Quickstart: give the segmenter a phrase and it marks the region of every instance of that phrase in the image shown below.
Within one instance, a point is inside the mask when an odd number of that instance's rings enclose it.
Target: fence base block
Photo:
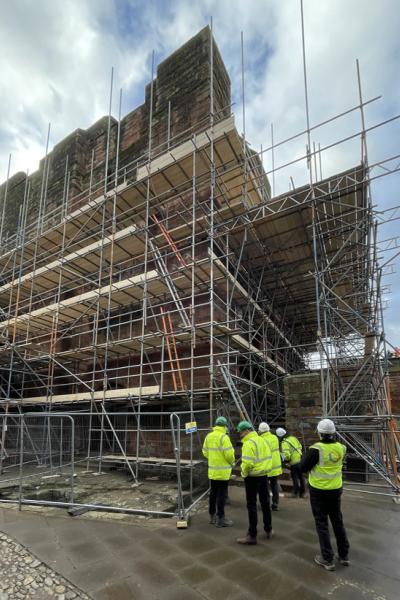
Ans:
[[[188,527],[188,520],[178,520],[177,523],[177,529],[187,529]]]

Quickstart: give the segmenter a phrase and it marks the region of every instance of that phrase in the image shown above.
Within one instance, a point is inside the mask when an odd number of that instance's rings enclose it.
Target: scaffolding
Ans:
[[[383,323],[382,278],[375,208],[370,197],[373,180],[399,173],[393,156],[369,165],[366,141],[369,130],[389,126],[397,117],[366,128],[363,108],[378,99],[363,100],[360,89],[359,104],[312,127],[307,114],[307,129],[255,153],[237,129],[230,107],[214,110],[214,40],[210,34],[210,102],[208,112],[185,131],[171,137],[171,106],[169,102],[167,135],[160,145],[153,144],[153,58],[147,149],[131,163],[119,164],[121,94],[114,161],[110,162],[111,84],[104,180],[93,181],[93,156],[88,187],[75,196],[68,185],[71,177],[66,160],[63,195],[56,210],[46,210],[48,168],[44,167],[39,211],[36,221],[27,222],[30,192],[28,177],[16,234],[0,241],[0,388],[2,415],[0,471],[5,482],[34,463],[52,472],[70,465],[73,489],[65,504],[74,504],[73,481],[77,465],[100,474],[110,465],[123,465],[136,485],[150,466],[175,470],[178,483],[177,513],[181,516],[195,503],[196,469],[206,477],[201,455],[201,433],[220,412],[232,420],[244,413],[255,423],[265,419],[275,426],[285,423],[284,379],[292,373],[320,371],[322,415],[333,416],[349,449],[382,478],[391,493],[398,494],[399,431],[388,399],[386,345]],[[331,149],[349,141],[360,140],[362,158],[345,171],[322,179],[322,161]],[[361,116],[361,129],[321,147],[311,147],[311,134],[357,110]],[[271,194],[269,181],[303,164],[310,182],[279,195]],[[306,152],[283,164],[276,163],[276,148],[306,136]],[[197,432],[178,442],[184,421],[197,423]],[[188,473],[189,505],[184,506],[181,477],[182,468]],[[263,162],[271,153],[273,169],[264,171]],[[3,218],[7,199],[7,185],[3,199]],[[243,118],[245,122],[243,80]]]

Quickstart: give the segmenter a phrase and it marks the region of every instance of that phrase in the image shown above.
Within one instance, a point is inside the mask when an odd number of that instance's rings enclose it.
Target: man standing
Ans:
[[[334,423],[329,419],[323,419],[318,423],[317,430],[321,441],[311,446],[304,456],[301,462],[302,472],[309,472],[309,479],[310,501],[320,545],[321,554],[314,557],[316,563],[329,571],[335,571],[334,556],[330,540],[328,521],[328,516],[331,522],[336,539],[339,558],[339,562],[345,566],[349,565],[348,553],[349,549],[349,544],[343,522],[341,510],[342,480],[342,469],[346,450],[345,446],[336,440],[336,431]]]
[[[272,456],[272,468],[268,475],[268,481],[270,485],[272,494],[272,511],[278,511],[279,497],[279,487],[278,478],[282,473],[282,467],[279,446],[279,440],[277,436],[271,432],[268,423],[264,422],[260,422],[258,431],[259,435],[266,441],[270,448]]]
[[[293,484],[293,492],[292,497],[298,497],[303,498],[305,495],[305,482],[300,465],[302,454],[302,447],[300,442],[294,435],[288,435],[285,429],[281,428],[277,428],[276,433],[281,443],[281,451],[284,462],[289,465]]]
[[[272,458],[270,448],[266,443],[253,429],[251,424],[247,421],[241,421],[238,425],[237,429],[243,442],[242,451],[241,474],[245,483],[246,496],[249,524],[248,532],[245,537],[236,539],[239,544],[252,545],[257,544],[257,495],[260,502],[263,514],[263,521],[265,533],[268,540],[272,535],[272,529],[268,482],[267,476],[272,466]]]
[[[219,527],[228,527],[233,525],[232,521],[225,518],[225,505],[228,493],[228,485],[235,459],[233,446],[227,433],[228,423],[225,417],[219,416],[216,420],[212,431],[205,438],[202,450],[203,454],[208,462],[208,477],[210,481],[209,509],[210,523]]]

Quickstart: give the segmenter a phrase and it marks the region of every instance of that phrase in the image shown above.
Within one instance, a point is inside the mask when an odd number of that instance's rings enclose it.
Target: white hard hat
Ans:
[[[280,427],[276,429],[276,435],[279,437],[283,437],[287,433],[285,429]]]
[[[269,427],[268,423],[264,422],[262,422],[259,424],[258,431],[259,433],[263,433],[268,432],[270,431],[270,427]]]
[[[318,423],[317,428],[318,433],[323,434],[334,434],[336,431],[335,425],[333,421],[329,419],[323,419]]]

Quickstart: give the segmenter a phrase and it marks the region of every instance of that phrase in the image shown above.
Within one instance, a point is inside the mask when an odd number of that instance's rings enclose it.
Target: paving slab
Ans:
[[[91,596],[97,600],[157,600],[157,597],[141,587],[133,576],[117,582],[108,584],[101,589],[93,593]]]
[[[246,533],[247,525],[244,490],[237,487],[230,490],[229,516],[235,522],[233,527],[220,529],[209,525],[207,511],[203,510],[194,515],[187,530],[177,530],[174,520],[117,520],[95,519],[91,516],[68,517],[64,512],[34,512],[25,508],[20,512],[10,505],[0,509],[0,529],[28,548],[36,556],[94,599],[106,600],[258,600],[269,598],[276,600],[320,600],[327,597],[337,600],[398,600],[400,585],[400,508],[384,498],[369,498],[363,495],[345,494],[343,505],[344,518],[351,544],[351,567],[338,567],[336,572],[330,574],[314,564],[313,557],[318,551],[317,539],[308,501],[285,498],[281,500],[280,511],[273,514],[274,537],[269,541],[260,532],[258,545],[249,547],[237,545],[236,538]]]
[[[198,559],[207,566],[216,568],[227,563],[230,563],[238,559],[240,556],[239,550],[235,550],[237,548],[224,547],[220,548],[216,548],[205,554],[202,554]]]
[[[233,600],[257,600],[257,597],[242,586],[234,582],[230,579],[218,574],[208,580],[197,585],[196,588],[202,595],[202,596],[208,600],[222,600],[226,599]],[[269,598],[264,593],[260,598]]]

